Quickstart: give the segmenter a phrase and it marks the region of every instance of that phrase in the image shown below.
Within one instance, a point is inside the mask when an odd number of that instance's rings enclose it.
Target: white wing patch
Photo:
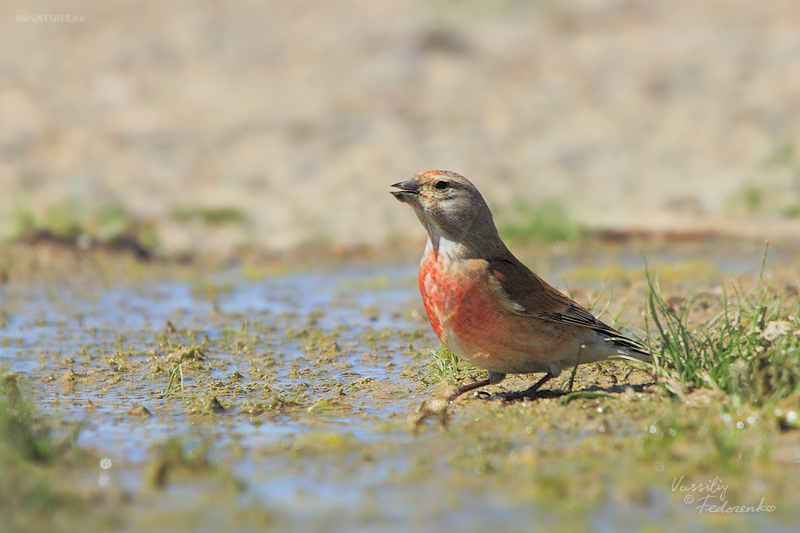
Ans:
[[[520,313],[526,313],[527,310],[520,304],[512,299],[505,290],[495,276],[490,273],[488,275],[490,284],[492,285],[493,289],[497,291],[505,305],[510,308],[513,312]]]

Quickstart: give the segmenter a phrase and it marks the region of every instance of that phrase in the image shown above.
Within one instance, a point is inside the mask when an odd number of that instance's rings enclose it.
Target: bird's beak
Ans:
[[[419,194],[420,186],[415,180],[408,180],[406,181],[396,183],[390,186],[399,190],[390,192],[400,201],[406,203],[415,202]]]

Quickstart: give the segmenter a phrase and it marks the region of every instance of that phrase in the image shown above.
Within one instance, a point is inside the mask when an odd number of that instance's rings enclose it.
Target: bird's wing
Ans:
[[[497,282],[493,284],[503,297],[502,299],[512,312],[522,315],[557,314],[566,312],[574,302],[569,298],[548,284],[541,278],[517,260],[509,259],[496,259],[488,262],[489,277]]]
[[[510,311],[518,315],[529,316],[552,322],[589,328],[607,336],[613,342],[638,351],[643,351],[643,347],[635,341],[626,338],[618,331],[599,320],[590,312],[550,285],[513,257],[509,259],[496,259],[488,262],[489,276],[497,282],[495,286],[501,293],[501,299]]]

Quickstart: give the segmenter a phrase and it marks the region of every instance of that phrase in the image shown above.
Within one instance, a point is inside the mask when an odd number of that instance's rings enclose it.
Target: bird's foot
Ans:
[[[522,391],[499,394],[499,396],[506,402],[510,402],[526,400],[532,400],[544,396],[547,391],[540,391],[540,389],[544,384],[555,376],[548,373],[531,387]]]

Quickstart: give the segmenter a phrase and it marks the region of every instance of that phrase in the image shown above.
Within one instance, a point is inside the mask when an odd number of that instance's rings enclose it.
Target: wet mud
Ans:
[[[7,257],[0,292],[0,366],[33,406],[37,420],[81,453],[38,470],[53,484],[54,498],[72,498],[68,509],[42,519],[42,529],[113,526],[120,529],[187,530],[421,530],[638,530],[676,531],[691,528],[790,530],[800,484],[799,395],[791,395],[778,405],[733,405],[723,392],[702,388],[678,398],[646,369],[621,360],[581,366],[549,382],[534,400],[506,401],[509,392],[525,389],[537,376],[517,376],[446,406],[436,400],[457,384],[484,377],[484,372],[463,363],[444,363],[432,356],[440,347],[424,317],[416,287],[416,264],[375,260],[281,267],[246,262],[211,267],[203,262],[143,262],[132,254],[98,250],[87,253],[55,247],[18,247]],[[546,254],[535,259],[561,288],[635,336],[644,336],[644,262],[609,245],[602,254]],[[752,284],[760,265],[756,247],[749,263],[737,247],[697,261],[695,254],[653,254],[647,269],[660,271],[665,298],[678,308],[692,294],[698,328],[703,326],[703,310],[721,304],[725,283]],[[794,251],[777,249],[771,256],[767,276],[789,305],[798,298]],[[714,512],[698,507],[704,497],[706,504],[751,507],[747,512]],[[21,507],[11,523],[32,525],[33,508]]]

